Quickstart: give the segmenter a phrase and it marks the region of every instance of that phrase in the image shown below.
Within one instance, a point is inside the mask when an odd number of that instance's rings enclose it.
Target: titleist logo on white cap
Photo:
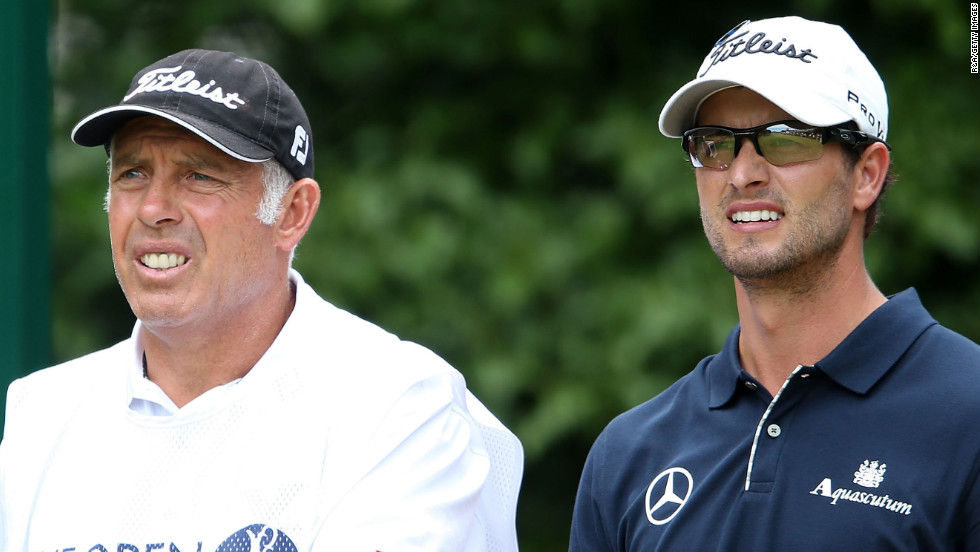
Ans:
[[[245,104],[237,92],[225,93],[220,85],[216,86],[215,80],[210,80],[206,85],[195,79],[196,73],[190,70],[184,71],[174,77],[174,73],[181,70],[181,66],[162,68],[149,71],[138,79],[138,86],[123,98],[123,102],[127,102],[135,96],[142,93],[163,92],[186,93],[206,98],[233,110]]]
[[[747,19],[724,35],[715,45],[716,49],[707,56],[712,60],[710,64],[698,77],[704,77],[709,70],[717,64],[730,58],[745,54],[749,55],[760,54],[778,55],[799,60],[804,63],[809,63],[817,57],[810,48],[799,48],[793,43],[787,43],[787,38],[783,37],[776,41],[767,37],[767,33],[763,31],[757,32],[747,39],[743,38],[750,33],[746,30],[736,34],[748,21]]]

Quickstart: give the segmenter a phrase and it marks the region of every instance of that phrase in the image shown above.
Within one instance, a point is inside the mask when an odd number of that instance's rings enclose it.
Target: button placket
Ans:
[[[809,375],[807,367],[799,365],[787,379],[771,401],[757,426],[749,458],[744,489],[748,491],[763,492],[770,492],[778,464],[779,450],[785,443],[785,439],[778,439],[782,433],[781,425],[773,422],[772,418],[781,419],[797,400],[790,398],[789,404],[783,405],[784,394],[791,383],[801,373]],[[763,431],[769,438],[760,441]]]

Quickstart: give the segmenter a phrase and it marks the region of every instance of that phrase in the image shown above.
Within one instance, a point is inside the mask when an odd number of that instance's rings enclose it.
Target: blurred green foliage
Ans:
[[[74,123],[89,112],[118,101],[137,69],[187,46],[225,49],[265,60],[279,70],[304,102],[313,124],[317,173],[324,195],[318,218],[299,250],[295,265],[325,298],[405,337],[429,346],[461,370],[476,393],[523,441],[528,455],[518,521],[522,549],[533,551],[565,550],[576,481],[591,441],[614,415],[653,396],[718,348],[736,320],[731,278],[716,262],[702,235],[692,173],[676,143],[661,136],[655,127],[661,106],[676,88],[691,78],[710,44],[742,19],[795,14],[842,24],[879,68],[890,94],[892,155],[900,179],[885,200],[883,220],[867,245],[867,263],[883,292],[890,294],[915,285],[936,319],[976,341],[980,339],[980,112],[977,76],[969,73],[968,4],[954,2],[833,0],[713,5],[620,0],[243,0],[235,3],[200,0],[63,0],[57,3],[51,30],[54,125],[51,144],[54,337],[56,360],[72,358],[127,337],[134,321],[113,277],[104,213],[105,157],[102,151],[74,147],[67,136]]]

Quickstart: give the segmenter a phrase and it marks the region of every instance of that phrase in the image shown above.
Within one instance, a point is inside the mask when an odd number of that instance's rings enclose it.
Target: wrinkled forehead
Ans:
[[[260,168],[261,164],[247,162],[231,157],[194,133],[181,126],[162,118],[153,116],[143,116],[128,121],[121,126],[112,137],[109,148],[109,166],[120,166],[128,164],[139,164],[147,162],[154,154],[165,151],[169,159],[176,164],[199,170],[231,172],[245,174]]]
[[[181,126],[162,118],[154,116],[141,116],[130,120],[120,126],[118,130],[112,136],[109,146],[110,159],[124,155],[131,155],[152,144],[166,144],[173,148],[179,146],[181,151],[194,151],[215,159],[215,164],[226,158],[230,161],[237,161],[194,133]]]
[[[133,118],[120,125],[111,137],[110,146],[115,147],[128,144],[137,139],[155,137],[176,139],[202,143],[209,145],[206,141],[181,126],[163,118],[150,115],[146,115]]]

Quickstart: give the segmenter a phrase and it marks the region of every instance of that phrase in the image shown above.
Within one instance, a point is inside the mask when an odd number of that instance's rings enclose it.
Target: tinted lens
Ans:
[[[822,132],[818,129],[797,129],[780,124],[758,131],[757,142],[763,155],[769,163],[779,166],[799,162],[815,160],[821,158],[823,149]]]
[[[694,130],[688,134],[688,151],[695,167],[725,168],[734,160],[735,137],[732,132],[719,128],[703,128]]]
[[[792,121],[783,121],[746,129],[737,129],[725,127],[698,127],[685,132],[685,148],[689,154],[694,167],[703,167],[719,169],[727,169],[738,154],[745,139],[749,139],[758,153],[773,165],[779,166],[818,159],[822,156],[825,129],[817,128],[796,128],[800,124]]]

